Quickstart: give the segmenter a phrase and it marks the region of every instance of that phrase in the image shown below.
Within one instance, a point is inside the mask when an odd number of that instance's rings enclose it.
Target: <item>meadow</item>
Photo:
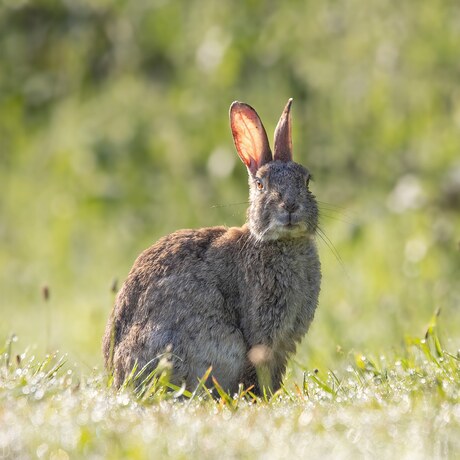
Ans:
[[[15,343],[8,343],[2,354],[0,381],[1,420],[0,449],[3,458],[49,458],[56,459],[79,458],[283,458],[312,456],[316,458],[403,458],[457,458],[460,447],[460,353],[452,354],[443,349],[436,332],[436,317],[434,317],[423,339],[408,339],[404,350],[374,357],[357,354],[341,360],[341,371],[322,372],[317,369],[305,373],[301,382],[284,387],[271,397],[258,398],[242,388],[237,395],[229,395],[217,386],[217,400],[200,384],[194,393],[170,386],[166,371],[160,370],[145,381],[143,376],[132,379],[137,391],[126,388],[116,391],[99,372],[88,373],[77,366],[71,366],[61,357],[54,355],[41,362],[26,353],[14,355]]]
[[[231,1],[105,0],[0,1],[0,437],[0,458],[284,458],[288,455],[341,458],[455,458],[460,450],[460,86],[460,8],[455,0],[406,0],[397,5],[387,0],[259,2],[251,0],[235,8]],[[323,276],[320,304],[310,331],[290,363],[284,389],[269,400],[256,400],[248,393],[213,401],[202,387],[195,395],[178,394],[161,372],[140,391],[114,391],[102,365],[101,338],[116,292],[138,254],[161,236],[180,228],[243,224],[247,198],[247,172],[235,153],[228,123],[228,108],[233,99],[248,102],[258,110],[270,134],[288,97],[293,97],[294,158],[313,172],[312,190],[320,201],[322,238],[318,237]]]

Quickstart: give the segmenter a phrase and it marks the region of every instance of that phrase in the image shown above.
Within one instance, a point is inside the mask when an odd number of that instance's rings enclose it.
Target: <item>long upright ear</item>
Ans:
[[[292,151],[291,119],[291,115],[290,111],[293,99],[291,97],[287,103],[282,114],[275,130],[274,139],[274,160],[279,160],[285,162],[292,161],[293,156]]]
[[[238,154],[241,159],[247,167],[250,174],[254,175],[261,166],[273,160],[266,132],[262,123],[256,111],[250,105],[236,101],[230,106],[230,118],[231,128],[235,146]]]

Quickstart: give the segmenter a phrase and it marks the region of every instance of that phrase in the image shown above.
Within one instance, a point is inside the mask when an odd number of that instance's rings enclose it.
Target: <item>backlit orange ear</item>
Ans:
[[[272,156],[266,132],[264,127],[256,111],[250,105],[236,101],[230,106],[230,120],[232,133],[236,149],[239,156],[247,167],[249,171],[253,176],[262,165],[272,161]]]
[[[293,156],[292,151],[291,118],[291,114],[290,111],[292,103],[293,98],[290,98],[287,103],[282,114],[275,130],[274,139],[274,160],[278,160],[286,162],[288,161],[292,161]]]

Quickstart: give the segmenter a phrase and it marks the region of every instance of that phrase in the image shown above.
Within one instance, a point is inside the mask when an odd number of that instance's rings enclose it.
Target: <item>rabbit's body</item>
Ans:
[[[214,227],[200,230],[183,230],[163,238],[140,255],[118,296],[112,320],[107,329],[104,351],[107,361],[110,353],[111,329],[115,331],[114,367],[117,383],[121,383],[138,361],[138,370],[149,362],[153,369],[169,346],[173,354],[174,380],[178,383],[185,381],[190,389],[212,364],[213,374],[224,388],[235,392],[239,383],[255,384],[254,366],[248,359],[248,351],[261,344],[272,352],[271,372],[274,387],[278,387],[285,369],[287,356],[295,351],[296,342],[302,338],[313,318],[319,289],[320,269],[315,244],[311,239],[292,239],[286,242],[272,241],[255,243],[247,227],[235,228]]]
[[[117,297],[115,307],[107,326],[103,347],[106,365],[113,368],[116,386],[120,385],[134,367],[154,369],[165,352],[170,353],[172,364],[172,381],[177,384],[185,383],[192,390],[211,365],[214,377],[225,390],[235,392],[239,383],[254,385],[256,393],[261,391],[256,373],[258,365],[267,370],[272,391],[279,388],[287,361],[306,332],[314,316],[320,288],[320,265],[313,236],[316,230],[318,213],[315,199],[304,184],[310,175],[303,167],[291,161],[261,161],[257,158],[257,165],[250,167],[250,202],[247,224],[240,228],[218,227],[178,231],[161,239],[139,256]],[[237,150],[241,153],[234,133]]]

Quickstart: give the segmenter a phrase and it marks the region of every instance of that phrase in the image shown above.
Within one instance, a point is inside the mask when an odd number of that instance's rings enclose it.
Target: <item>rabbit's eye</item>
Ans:
[[[264,189],[264,185],[263,184],[260,180],[256,180],[256,186],[258,190],[262,190]]]

